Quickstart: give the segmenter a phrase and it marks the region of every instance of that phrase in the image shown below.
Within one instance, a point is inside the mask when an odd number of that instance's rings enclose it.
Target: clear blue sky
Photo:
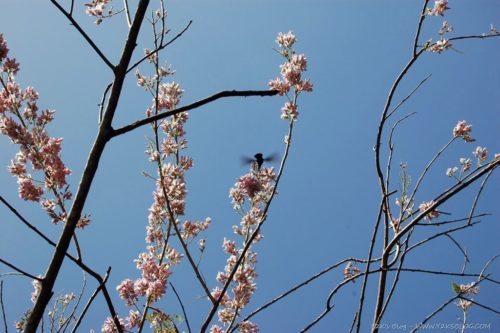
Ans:
[[[249,311],[327,266],[348,256],[366,256],[379,201],[373,152],[378,119],[391,84],[408,59],[422,1],[278,1],[167,1],[168,25],[174,35],[193,19],[193,24],[186,34],[161,55],[177,72],[175,79],[185,89],[184,105],[226,89],[267,89],[267,82],[279,74],[280,57],[272,50],[277,32],[293,30],[298,38],[297,50],[308,55],[308,74],[316,90],[300,99],[300,117],[285,174],[263,230],[265,238],[256,249],[259,254],[257,290]],[[476,144],[487,147],[491,154],[500,152],[500,124],[498,92],[500,88],[500,39],[458,41],[451,50],[442,54],[424,54],[403,82],[395,100],[405,97],[428,73],[433,76],[398,113],[418,112],[397,130],[394,163],[407,162],[409,172],[415,181],[428,161],[451,137],[451,130],[463,118],[473,125],[474,144],[456,143],[435,167],[415,201],[430,200],[453,182],[444,175],[447,168],[457,164],[459,157],[469,157]],[[63,157],[72,170],[71,187],[74,192],[97,129],[97,105],[112,74],[65,18],[47,1],[3,0],[0,6],[0,30],[23,69],[17,79],[23,86],[32,85],[40,92],[42,107],[57,109],[56,119],[50,128],[51,135],[64,137]],[[196,165],[189,173],[187,218],[200,219],[210,215],[214,221],[207,234],[207,251],[201,266],[211,288],[216,285],[215,274],[226,263],[221,247],[223,237],[231,236],[231,225],[239,223],[239,217],[231,208],[228,191],[238,177],[247,171],[240,163],[241,155],[282,152],[286,125],[279,117],[283,98],[225,99],[193,111],[187,126],[190,153]],[[144,152],[149,130],[143,127],[108,144],[84,211],[92,215],[92,225],[79,235],[86,263],[102,273],[110,264],[113,269],[108,285],[112,290],[122,279],[138,277],[133,260],[144,248],[145,227],[154,184],[142,176],[142,171],[152,171]],[[385,323],[414,324],[452,295],[451,282],[470,282],[466,279],[405,274]],[[329,292],[343,277],[338,269],[255,319],[263,332],[296,332],[320,313]],[[470,272],[478,272],[487,260],[499,253],[500,216],[499,197],[500,176],[496,173],[485,188],[477,212],[494,214],[466,233],[456,234],[471,256]],[[24,227],[2,205],[1,209],[0,256],[35,274],[43,274],[53,250]],[[500,28],[500,1],[451,1],[445,18],[455,27],[454,36],[487,33],[491,23]],[[5,169],[16,150],[6,139],[0,142],[0,192],[32,222],[55,240],[62,228],[53,226],[38,206],[18,200],[16,180]],[[112,62],[117,62],[126,32],[124,17],[117,17],[96,27],[79,6],[78,19]],[[459,272],[463,258],[450,241],[444,238],[415,254],[407,266]],[[359,295],[360,282],[345,288],[336,301],[336,308],[313,332],[342,332],[350,326]],[[189,266],[177,268],[171,279],[188,306],[190,320],[195,328],[205,317],[208,302],[198,297],[203,294],[192,278]],[[151,99],[129,77],[113,124],[117,127],[141,118]],[[4,277],[8,321],[12,323],[30,306],[31,281],[20,277]],[[57,283],[57,292],[79,291],[83,276],[67,261]],[[467,216],[475,191],[470,189],[442,208],[456,218]],[[99,330],[107,312],[100,297],[80,331]],[[472,323],[492,323],[492,332],[500,331],[500,317],[472,307],[469,318]],[[499,309],[498,289],[483,282],[477,301]],[[442,18],[430,18],[422,33],[422,41],[432,37],[435,41]],[[435,322],[456,323],[461,311],[451,305]],[[144,26],[135,59],[150,45],[150,27]],[[181,313],[172,294],[159,304],[174,313]],[[122,316],[128,312],[114,293],[115,305]],[[500,275],[499,261],[489,270],[497,279]],[[88,277],[86,295],[91,292],[95,282]]]

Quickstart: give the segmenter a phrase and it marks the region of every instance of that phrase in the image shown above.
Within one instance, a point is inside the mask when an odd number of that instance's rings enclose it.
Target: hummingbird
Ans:
[[[277,158],[277,154],[275,153],[270,155],[266,157],[261,153],[256,153],[253,159],[248,157],[243,157],[243,162],[246,164],[252,164],[254,167],[254,169],[259,172],[264,162],[271,162],[276,160]]]

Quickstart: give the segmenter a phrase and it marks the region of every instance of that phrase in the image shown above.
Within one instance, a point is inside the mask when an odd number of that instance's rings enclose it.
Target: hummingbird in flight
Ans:
[[[252,164],[254,167],[254,169],[259,172],[264,162],[271,162],[277,160],[277,154],[275,153],[270,155],[266,157],[261,153],[256,153],[253,158],[248,157],[244,157],[243,160],[245,164]]]

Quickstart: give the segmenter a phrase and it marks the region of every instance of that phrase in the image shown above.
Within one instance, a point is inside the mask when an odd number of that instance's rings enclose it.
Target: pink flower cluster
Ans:
[[[436,0],[434,3],[434,4],[433,8],[428,8],[427,11],[427,15],[434,16],[444,16],[444,12],[448,9],[450,9],[448,6],[448,0]]]
[[[118,293],[128,306],[134,306],[138,311],[131,311],[125,326],[129,329],[140,325],[143,318],[148,321],[155,332],[163,332],[167,327],[171,327],[173,322],[172,318],[155,307],[148,309],[154,313],[145,314],[140,312],[139,299],[142,299],[147,307],[160,300],[165,294],[169,277],[172,273],[172,267],[179,264],[184,255],[171,246],[172,234],[178,232],[181,239],[187,246],[202,232],[208,228],[211,222],[210,218],[200,221],[188,221],[180,222],[180,218],[185,212],[187,192],[185,178],[185,173],[194,165],[191,158],[182,154],[187,147],[187,142],[184,138],[185,134],[184,126],[188,119],[187,112],[177,114],[161,121],[152,123],[155,139],[150,141],[146,152],[157,171],[155,182],[156,187],[153,193],[153,202],[149,210],[146,240],[148,244],[147,251],[140,254],[139,258],[135,260],[137,268],[141,271],[141,277],[135,280],[125,279],[117,287]],[[157,53],[148,59],[157,72],[154,76],[148,77],[136,72],[137,84],[154,95],[153,102],[146,112],[147,116],[155,115],[165,110],[171,110],[176,108],[182,96],[183,91],[177,82],[161,83],[163,78],[174,73],[171,69],[158,66],[158,58]],[[146,56],[151,52],[147,51]]]
[[[479,287],[475,285],[477,284],[474,282],[472,282],[468,284],[462,284],[458,285],[454,284],[454,288],[457,293],[464,297],[470,298],[479,293]],[[459,301],[455,304],[460,308],[464,311],[464,312],[468,310],[473,303],[471,300],[465,299],[459,299]]]
[[[89,3],[86,3],[85,6],[86,7],[85,11],[87,15],[92,16],[97,18],[98,19],[94,22],[98,25],[103,21],[103,19],[110,17],[116,14],[112,9],[108,10],[105,14],[104,12],[106,8],[106,4],[107,6],[111,0],[93,0]]]
[[[101,329],[101,332],[104,333],[116,333],[119,331],[118,330],[112,317],[107,317]],[[120,324],[122,330],[125,330],[125,324],[123,320],[124,319],[118,318],[118,320]]]
[[[274,189],[276,176],[273,168],[258,168],[251,166],[250,172],[240,177],[230,192],[230,196],[234,209],[241,212],[243,216],[239,225],[233,226],[234,233],[241,236],[243,248],[246,244],[256,230],[257,226],[264,218],[264,207],[271,198]],[[212,292],[212,296],[216,299],[221,299],[221,308],[218,312],[219,321],[226,329],[218,325],[213,325],[210,332],[223,332],[230,328],[241,311],[250,301],[252,295],[256,289],[255,280],[257,276],[255,268],[257,261],[257,253],[249,249],[246,253],[241,264],[236,269],[231,281],[231,297],[227,294],[221,295],[221,288],[217,287]],[[243,250],[239,248],[235,241],[224,238],[223,247],[228,257],[224,271],[218,272],[217,281],[222,285],[226,284]],[[248,321],[244,321],[237,324],[239,332],[258,332],[258,325]],[[261,234],[257,234],[253,242],[257,242],[262,238]],[[246,210],[242,208],[247,201],[250,208]]]
[[[435,53],[440,53],[447,50],[452,47],[452,45],[449,41],[449,40],[442,38],[444,39],[439,40],[432,44],[426,49],[429,51]]]
[[[457,124],[453,130],[453,135],[455,138],[460,137],[466,142],[471,142],[475,141],[475,139],[471,137],[472,127],[473,126],[469,124],[464,120],[457,122]]]
[[[479,146],[473,151],[473,155],[477,158],[478,162],[479,163],[486,160],[488,157],[488,151],[486,147],[483,147]]]
[[[419,205],[419,209],[421,213],[423,213],[429,209],[429,208],[435,204],[436,203],[432,200],[433,201],[424,202]],[[439,217],[440,213],[436,210],[431,210],[425,215],[424,219],[430,221],[435,218]]]
[[[0,133],[8,137],[11,142],[19,146],[19,151],[8,168],[11,174],[17,178],[19,196],[26,201],[40,202],[43,208],[51,218],[53,223],[66,222],[65,201],[71,200],[72,194],[68,189],[66,177],[72,172],[65,165],[61,158],[62,138],[49,137],[46,127],[54,118],[54,110],[39,110],[38,103],[38,94],[34,88],[30,87],[23,90],[15,81],[15,75],[19,69],[19,64],[14,60],[7,57],[9,51],[3,37],[0,33],[0,83],[3,88],[0,92]],[[83,216],[78,226],[83,227],[89,223],[88,216]],[[38,172],[43,179],[35,179],[32,173]],[[53,198],[47,198],[49,194],[53,194]]]
[[[345,267],[343,271],[344,279],[351,279],[358,275],[360,273],[360,269],[355,266],[350,260],[347,265]],[[355,282],[354,278],[351,282]]]
[[[304,54],[296,54],[293,47],[296,41],[295,35],[290,30],[287,34],[279,33],[276,41],[280,47],[279,53],[286,59],[286,62],[280,66],[281,72],[281,78],[269,81],[269,89],[278,91],[278,95],[288,95],[292,87],[294,88],[294,93],[293,98],[289,97],[290,101],[286,103],[282,110],[281,118],[292,121],[296,120],[298,116],[297,106],[296,101],[298,96],[302,91],[309,92],[313,91],[313,84],[308,80],[302,80],[302,73],[307,70],[307,59]]]
[[[135,260],[137,268],[142,271],[141,278],[139,278],[134,281],[127,279],[121,282],[116,288],[121,298],[126,301],[127,306],[135,305],[140,297],[147,297],[154,301],[156,301],[164,295],[166,290],[168,277],[171,275],[170,268],[171,265],[165,262],[161,263],[158,262],[154,247],[150,246],[147,252],[141,253],[138,259]]]
[[[220,304],[221,308],[218,312],[219,323],[227,327],[233,323],[241,311],[250,301],[251,295],[255,292],[256,288],[255,280],[257,276],[255,265],[257,261],[257,254],[249,249],[246,254],[244,261],[237,269],[232,281],[233,288],[231,289],[233,297],[229,297],[226,293],[221,299]],[[224,272],[218,272],[217,279],[222,286],[226,283],[230,273],[234,268],[240,252],[236,247],[235,242],[224,239],[223,249],[229,254]],[[238,323],[238,328],[240,332],[258,332],[258,328],[256,324],[247,321]],[[221,298],[221,289],[217,287],[213,289],[212,296],[216,299]],[[210,332],[217,332],[223,329],[218,325],[213,325]]]
[[[236,210],[240,210],[247,199],[251,203],[252,207],[257,207],[257,204],[267,202],[269,199],[274,187],[274,183],[275,175],[274,168],[270,168],[263,168],[260,170],[253,169],[248,173],[240,177],[238,181],[235,183],[234,187],[230,189],[230,197],[232,201],[233,208]]]

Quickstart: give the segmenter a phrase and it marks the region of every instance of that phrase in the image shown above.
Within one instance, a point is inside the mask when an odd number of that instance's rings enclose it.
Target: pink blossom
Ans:
[[[21,176],[25,176],[25,175],[27,171],[24,163],[20,163],[12,161],[11,160],[11,165],[8,167],[9,171],[13,176],[17,176],[17,177]]]
[[[477,285],[473,282],[472,282],[468,284],[462,284],[459,286],[460,290],[461,293],[466,294],[471,294],[475,295],[479,293],[479,286],[475,286]]]
[[[51,110],[44,110],[38,118],[36,124],[38,126],[44,126],[51,122],[54,118],[54,115],[55,111]]]
[[[448,5],[448,0],[436,0],[433,8],[429,8],[427,11],[427,15],[434,16],[443,16],[445,11],[450,8],[446,5]]]
[[[13,118],[5,116],[0,116],[0,133],[1,133],[9,137],[12,143],[20,144],[25,145],[33,145],[33,137],[29,131],[28,131],[14,120]]]
[[[297,105],[290,102],[286,102],[284,106],[281,110],[282,111],[281,118],[281,119],[285,119],[296,120],[299,114],[298,110]]]
[[[277,40],[276,39],[277,44],[281,47],[287,48],[291,48],[295,42],[296,40],[296,38],[292,31],[287,32],[289,33],[283,34],[282,32],[278,33]]]
[[[447,21],[443,21],[442,25],[439,32],[442,35],[446,33],[453,32],[454,30],[454,29]]]
[[[290,89],[291,85],[287,82],[279,79],[280,78],[278,78],[274,80],[270,80],[268,84],[271,90],[276,90],[278,91],[278,95],[282,96],[286,94]]]
[[[159,86],[159,90],[160,94],[158,99],[158,110],[165,109],[170,110],[175,108],[178,104],[183,93],[183,90],[181,89],[179,84],[175,82],[165,83]]]
[[[462,137],[465,142],[469,142],[476,141],[470,136],[472,129],[472,125],[468,124],[465,120],[462,120],[457,123],[453,130],[453,135],[455,138],[458,137]]]
[[[223,333],[225,332],[224,329],[217,325],[213,325],[210,330],[210,333]]]
[[[18,179],[19,191],[19,196],[24,200],[29,201],[33,201],[38,202],[43,194],[44,192],[42,188],[38,186],[35,186],[30,178],[20,178]]]
[[[294,64],[290,62],[285,62],[287,63],[280,65],[281,70],[281,74],[282,76],[288,84],[293,85],[297,84],[300,82],[301,78],[301,73],[302,73],[299,67],[295,66]]]
[[[83,229],[89,225],[91,221],[89,217],[87,216],[82,216],[78,221],[76,227],[79,229]]]
[[[7,46],[7,44],[3,36],[3,34],[0,34],[0,62],[4,60],[4,58],[6,58],[8,54],[9,50]]]
[[[112,317],[107,317],[101,329],[101,332],[104,333],[114,333],[118,332],[118,330]],[[125,328],[125,324],[123,320],[124,319],[118,318],[118,320],[123,331]]]
[[[462,166],[462,171],[465,172],[470,169],[470,168],[472,165],[472,163],[470,159],[462,158],[459,159],[460,163]]]
[[[226,325],[228,325],[232,320],[234,316],[234,310],[233,310],[229,308],[224,308],[218,311],[218,317],[220,322]]]
[[[429,208],[435,204],[435,202],[434,201],[430,201],[428,202],[424,202],[418,206],[421,213],[423,213],[429,209]],[[427,213],[424,218],[425,219],[429,221],[430,221],[434,218],[435,218],[439,217],[440,213],[436,210],[435,209],[428,212]]]
[[[2,70],[8,73],[10,73],[14,75],[16,75],[19,70],[19,63],[17,63],[15,59],[13,59],[7,58],[4,62]]]
[[[479,162],[486,160],[488,157],[488,149],[487,151],[486,147],[483,147],[477,146],[473,153],[473,155],[478,159],[478,163]]]
[[[165,292],[167,284],[167,280],[171,273],[166,263],[159,264],[156,260],[154,253],[153,254],[154,249],[150,246],[149,252],[140,254],[138,259],[134,260],[138,269],[142,270],[142,278],[134,282],[134,289],[137,294],[142,296],[146,295],[154,301],[163,296]]]
[[[86,8],[86,13],[91,16],[94,16],[99,17],[103,15],[103,10],[105,9],[105,5],[110,1],[108,0],[92,0],[92,2],[91,3],[87,3],[84,5],[88,8]]]
[[[129,316],[125,318],[126,322],[125,328],[129,329],[133,328],[139,325],[141,320],[141,316],[139,312],[137,311],[130,310],[129,312]]]
[[[31,300],[33,304],[35,304],[40,293],[41,289],[42,286],[40,281],[38,280],[33,280],[32,283],[34,290],[31,294]]]
[[[305,81],[300,81],[296,86],[297,91],[313,92],[313,84],[308,80],[303,80]]]
[[[224,251],[229,254],[235,255],[237,254],[237,250],[236,243],[233,241],[224,238],[223,245]]]
[[[251,174],[247,174],[239,178],[239,180],[237,184],[236,183],[237,187],[241,188],[242,190],[250,199],[254,197],[257,192],[260,191],[261,187],[261,183],[259,181],[255,176]]]
[[[217,300],[220,298],[222,291],[219,287],[217,287],[213,289],[211,293],[212,297]],[[221,305],[225,307],[230,306],[230,300],[226,293],[225,293],[220,302]]]
[[[442,39],[430,45],[427,49],[429,51],[435,53],[440,53],[452,47],[452,44],[446,39]]]
[[[343,271],[344,279],[351,279],[353,278],[360,273],[360,269],[355,266],[350,260],[347,265],[345,267]],[[351,281],[355,282],[354,280]]]
[[[238,324],[238,329],[240,333],[258,333],[259,331],[258,325],[249,321],[243,321]]]

